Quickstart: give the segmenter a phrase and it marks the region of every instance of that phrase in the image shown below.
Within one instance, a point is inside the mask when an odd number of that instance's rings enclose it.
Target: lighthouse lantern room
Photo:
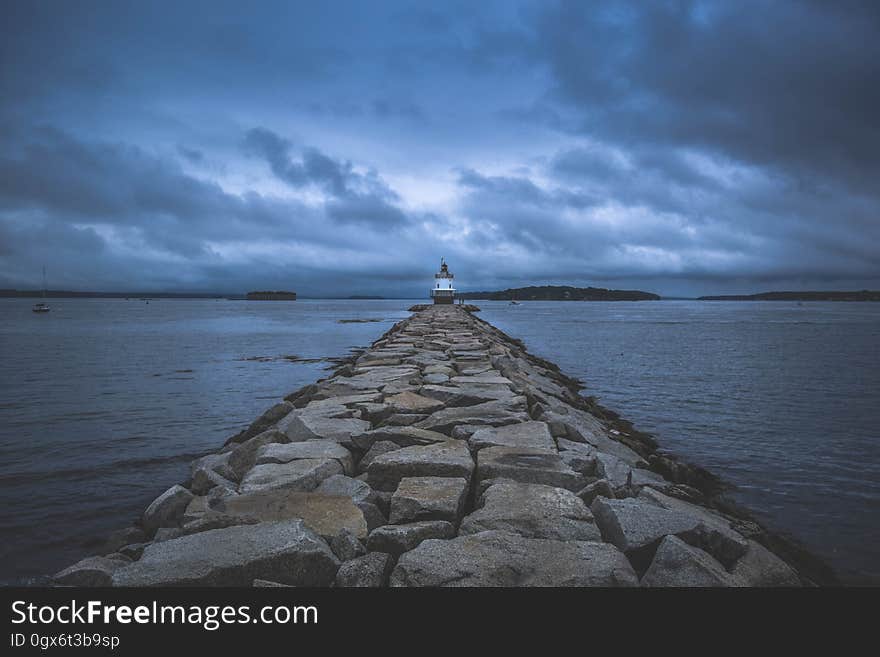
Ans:
[[[435,274],[435,283],[431,292],[431,296],[435,304],[452,304],[454,301],[455,289],[453,286],[453,274],[449,272],[448,267],[443,258],[441,258],[441,262],[440,271]]]

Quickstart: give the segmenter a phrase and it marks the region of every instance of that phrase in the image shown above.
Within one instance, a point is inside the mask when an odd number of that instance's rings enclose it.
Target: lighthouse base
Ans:
[[[433,301],[435,305],[444,304],[454,304],[454,298],[451,294],[447,296],[434,296]]]

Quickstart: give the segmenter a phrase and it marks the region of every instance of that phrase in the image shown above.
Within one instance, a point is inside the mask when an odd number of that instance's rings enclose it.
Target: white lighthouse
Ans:
[[[455,288],[453,286],[453,274],[449,272],[448,267],[443,258],[441,258],[441,262],[440,271],[435,274],[435,281],[434,286],[431,291],[431,296],[435,304],[452,304],[454,301]]]

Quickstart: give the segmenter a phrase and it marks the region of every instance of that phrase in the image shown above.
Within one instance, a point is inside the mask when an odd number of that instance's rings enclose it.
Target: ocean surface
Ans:
[[[0,583],[14,583],[55,571],[90,553],[95,539],[131,522],[154,497],[186,477],[190,460],[215,449],[283,395],[326,374],[332,360],[370,343],[403,317],[413,300],[300,300],[292,303],[213,300],[50,300],[51,314],[31,313],[32,300],[0,300],[0,527]],[[731,495],[773,528],[788,533],[830,561],[848,582],[880,582],[880,303],[726,302],[663,301],[659,302],[525,302],[516,307],[503,302],[479,302],[482,317],[526,343],[531,352],[551,360],[586,384],[585,392],[655,436],[663,448],[715,472],[736,487]],[[380,320],[361,323],[339,322],[352,319]]]

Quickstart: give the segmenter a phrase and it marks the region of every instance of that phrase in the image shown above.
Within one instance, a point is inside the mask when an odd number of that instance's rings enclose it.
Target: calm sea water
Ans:
[[[330,363],[298,360],[344,356],[353,347],[366,346],[406,313],[411,301],[300,301],[288,303],[198,300],[58,300],[48,315],[32,314],[29,300],[0,300],[0,527],[0,581],[9,582],[54,571],[89,553],[88,540],[129,523],[160,491],[186,477],[188,461],[216,447],[286,393],[322,376]],[[826,557],[848,578],[880,583],[880,349],[880,304],[663,302],[631,303],[528,302],[516,307],[502,302],[480,302],[484,317],[588,384],[586,391],[657,437],[663,447],[708,468],[738,486],[734,496],[772,526],[792,534]],[[342,319],[380,319],[373,323],[338,323]]]
[[[532,352],[556,362],[565,372],[582,380],[603,405],[620,413],[640,429],[654,434],[663,448],[709,469],[737,487],[731,497],[752,509],[766,524],[795,537],[828,559],[846,580],[880,584],[880,303],[729,302],[664,301],[603,303],[529,302],[518,306],[480,301],[481,317],[526,342]]]

